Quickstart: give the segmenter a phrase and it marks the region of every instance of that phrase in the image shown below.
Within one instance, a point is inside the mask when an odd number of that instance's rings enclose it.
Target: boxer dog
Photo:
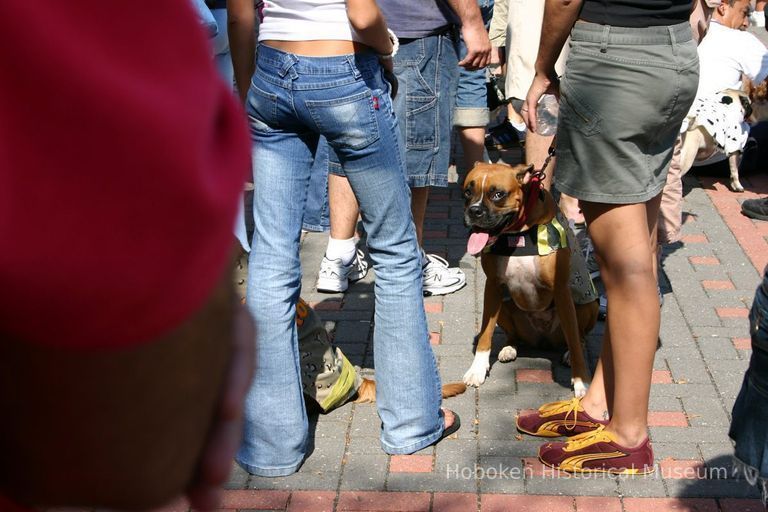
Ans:
[[[478,386],[484,383],[489,367],[492,336],[497,323],[506,332],[508,342],[497,358],[502,362],[513,360],[517,354],[515,345],[520,342],[533,346],[567,347],[570,355],[574,393],[578,398],[585,395],[589,380],[582,344],[583,337],[595,326],[598,313],[598,301],[584,264],[581,284],[589,286],[588,303],[575,305],[571,290],[574,282],[570,255],[582,257],[568,226],[558,219],[558,209],[550,193],[541,187],[532,166],[477,163],[464,180],[465,223],[471,230],[468,246],[468,253],[480,256],[486,278],[481,329],[473,362],[463,379],[467,385]]]

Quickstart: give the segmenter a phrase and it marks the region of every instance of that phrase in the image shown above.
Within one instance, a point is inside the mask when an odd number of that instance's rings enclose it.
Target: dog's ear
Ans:
[[[534,168],[533,163],[521,169],[518,167],[516,175],[516,179],[521,186],[525,185],[529,182],[531,178],[531,174]]]
[[[739,99],[743,108],[745,112],[745,117],[749,117],[751,113],[751,103],[749,99],[746,95],[739,95]]]

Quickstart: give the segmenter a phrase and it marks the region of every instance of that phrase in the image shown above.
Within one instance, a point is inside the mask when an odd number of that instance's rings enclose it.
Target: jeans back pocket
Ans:
[[[325,136],[332,148],[360,150],[379,140],[379,130],[376,118],[373,94],[369,89],[365,91],[349,96],[324,100],[307,100],[305,104],[313,120],[321,134]],[[376,101],[380,101],[377,97]]]

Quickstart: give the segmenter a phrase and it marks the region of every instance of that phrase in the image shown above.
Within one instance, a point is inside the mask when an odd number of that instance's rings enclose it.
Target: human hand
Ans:
[[[385,79],[390,85],[390,91],[389,93],[392,100],[396,97],[398,90],[398,81],[396,76],[392,70],[391,59],[389,69],[385,65],[383,71],[383,75]]]
[[[536,112],[538,103],[544,94],[553,94],[559,98],[559,82],[556,78],[552,79],[548,76],[555,76],[554,72],[550,75],[537,72],[535,75],[520,112],[529,130],[536,132],[537,125]]]
[[[491,51],[490,58],[488,66],[491,73],[495,76],[501,76],[505,74],[506,69],[506,56],[505,47],[493,47],[492,45]]]
[[[244,400],[253,378],[255,356],[254,331],[253,322],[245,306],[236,306],[232,334],[232,349],[226,377],[221,392],[220,401],[206,443],[203,448],[195,478],[186,492],[192,509],[204,511],[218,508],[222,495],[222,488],[228,479],[234,457],[242,438]]]
[[[467,54],[458,64],[468,70],[476,70],[487,66],[490,60],[491,50],[491,46],[488,34],[479,18],[477,22],[462,24],[462,34],[467,50]]]

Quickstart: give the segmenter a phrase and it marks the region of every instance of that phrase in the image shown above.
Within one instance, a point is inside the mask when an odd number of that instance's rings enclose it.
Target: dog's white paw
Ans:
[[[517,358],[517,351],[515,347],[511,346],[506,346],[498,353],[498,361],[505,363],[513,361]]]
[[[571,365],[570,352],[568,349],[563,355],[561,360],[562,362],[565,366],[570,367]]]
[[[572,383],[574,391],[574,397],[581,398],[585,396],[589,387],[589,383],[584,383],[580,378],[576,377],[577,378],[572,378]]]
[[[745,188],[741,185],[740,181],[736,180],[737,181],[731,181],[730,186],[731,190],[735,192],[744,192]]]
[[[466,385],[474,387],[479,387],[485,380],[490,367],[490,351],[477,351],[475,357],[471,366],[465,374],[463,378],[463,381]]]
[[[476,368],[474,364],[473,364],[463,377],[463,381],[466,385],[474,387],[478,387],[484,383],[489,368]]]

